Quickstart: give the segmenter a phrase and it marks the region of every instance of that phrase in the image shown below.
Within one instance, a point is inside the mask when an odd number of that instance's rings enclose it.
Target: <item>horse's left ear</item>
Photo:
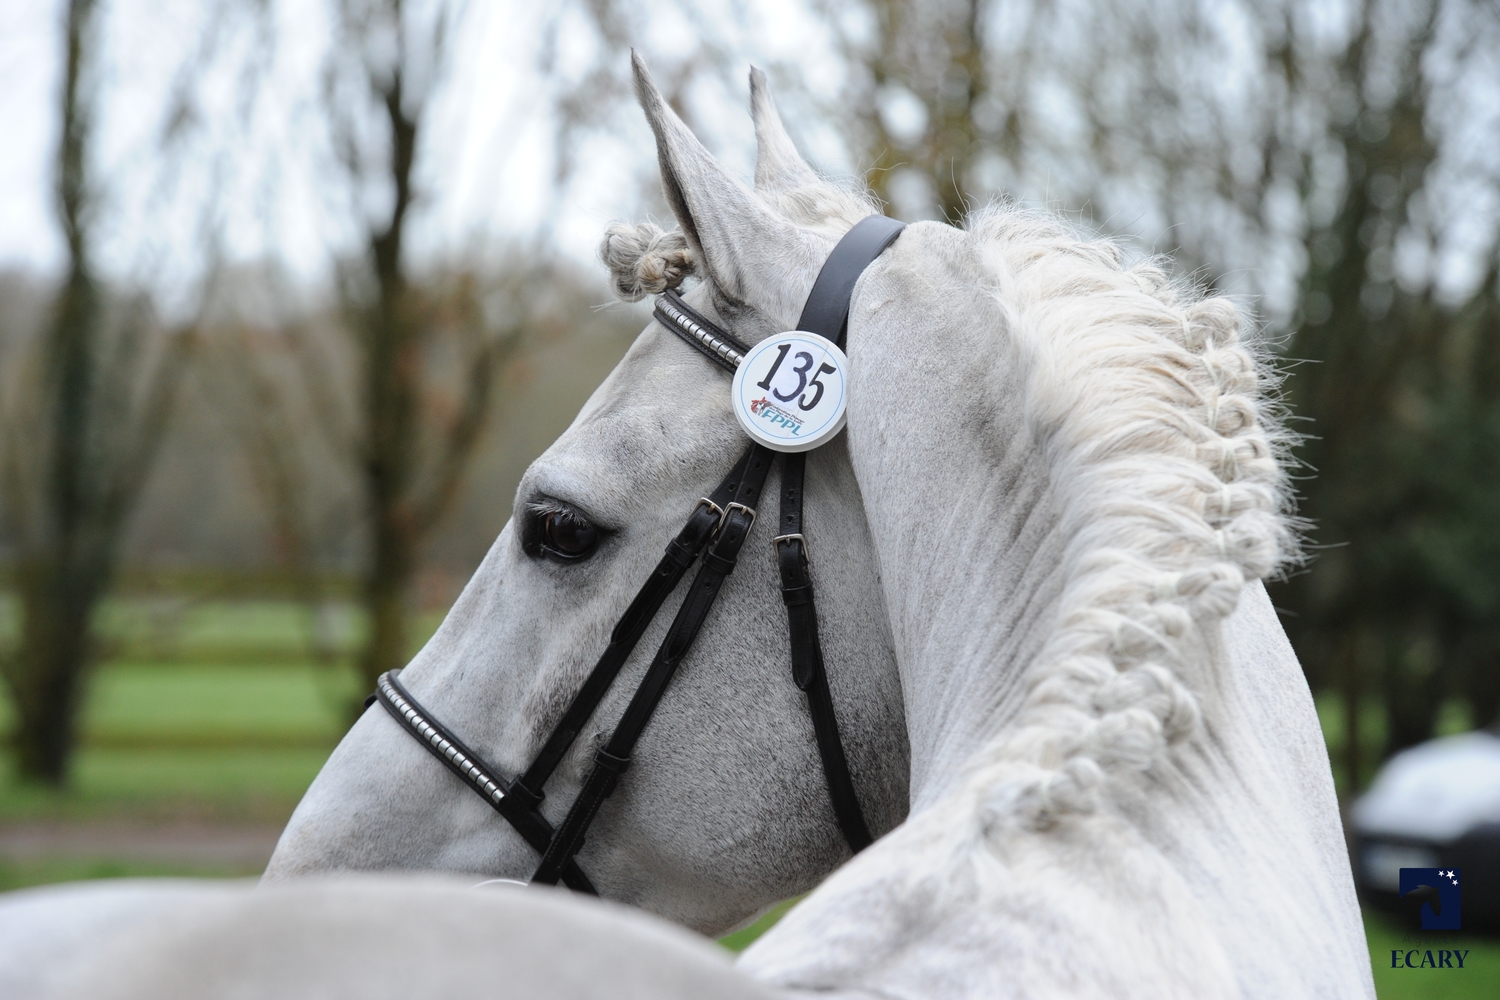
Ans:
[[[755,174],[755,185],[758,191],[779,192],[818,185],[822,182],[796,149],[783,124],[771,95],[767,78],[761,70],[752,67],[750,74],[751,111],[757,140],[757,160]]]
[[[774,314],[788,313],[794,321],[808,288],[802,276],[815,273],[826,247],[772,210],[755,192],[724,170],[663,99],[638,53],[631,54],[638,99],[655,134],[665,196],[706,275],[728,299]]]

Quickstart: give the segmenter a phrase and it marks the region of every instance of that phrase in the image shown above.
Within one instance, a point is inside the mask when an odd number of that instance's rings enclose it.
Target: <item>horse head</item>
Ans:
[[[744,451],[745,439],[728,406],[729,377],[657,322],[648,326],[567,430],[524,474],[509,521],[435,635],[399,675],[408,696],[505,776],[520,776],[564,716],[634,595],[662,558],[663,548]],[[791,680],[787,613],[768,545],[775,517],[765,514],[635,749],[628,770],[594,821],[576,861],[602,896],[634,904],[707,932],[722,931],[778,899],[807,891],[849,854],[830,807],[807,702]],[[817,178],[792,147],[760,74],[752,71],[752,108],[759,148],[754,189],[726,173],[669,107],[637,59],[636,90],[657,139],[664,189],[681,231],[613,226],[601,251],[623,297],[636,298],[697,278],[683,301],[748,344],[792,327],[825,258],[844,233],[872,211],[868,201]],[[537,867],[537,850],[377,706],[348,732],[298,806],[267,870],[268,881],[338,870],[423,869],[522,879]],[[816,552],[821,646],[854,785],[873,834],[893,828],[905,815],[908,765],[901,692],[875,559],[846,447],[838,438],[808,458],[805,501],[810,547]],[[666,632],[690,574],[667,601],[551,775],[537,810],[553,827],[562,822]],[[774,470],[762,495],[777,496]]]

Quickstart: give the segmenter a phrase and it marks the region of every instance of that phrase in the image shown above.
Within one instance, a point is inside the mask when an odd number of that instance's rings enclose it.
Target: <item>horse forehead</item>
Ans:
[[[589,499],[607,506],[622,500],[621,491],[637,493],[649,485],[667,486],[683,479],[700,479],[712,464],[711,476],[721,475],[726,461],[731,461],[740,437],[729,406],[729,379],[697,353],[655,324],[647,328],[586,404],[570,427],[543,453],[526,476],[531,489],[575,499]]]

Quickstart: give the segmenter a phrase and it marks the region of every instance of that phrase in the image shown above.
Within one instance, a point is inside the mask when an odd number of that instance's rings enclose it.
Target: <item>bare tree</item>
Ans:
[[[1500,356],[1500,310],[1494,225],[1477,255],[1483,278],[1456,303],[1433,270],[1400,269],[1401,250],[1422,249],[1438,258],[1454,218],[1443,218],[1460,163],[1436,106],[1455,97],[1440,88],[1441,76],[1473,65],[1472,56],[1500,45],[1500,18],[1493,9],[1431,0],[1365,4],[1336,60],[1327,99],[1334,109],[1328,149],[1339,169],[1331,209],[1309,227],[1298,322],[1288,352],[1320,363],[1296,367],[1289,383],[1290,399],[1313,430],[1299,453],[1318,476],[1306,488],[1304,508],[1328,549],[1288,591],[1301,613],[1290,630],[1311,657],[1315,679],[1339,689],[1346,721],[1344,772],[1352,789],[1368,775],[1364,754],[1390,754],[1431,737],[1444,699],[1463,695],[1483,722],[1500,710],[1496,679],[1500,535],[1490,527],[1500,495],[1500,404],[1493,379]],[[1384,746],[1372,747],[1361,727],[1364,704],[1378,698],[1387,724]],[[1500,87],[1493,75],[1469,79],[1470,88]],[[1490,172],[1477,186],[1500,190],[1500,178]]]
[[[332,451],[330,435],[308,431],[314,427],[344,426],[354,383],[336,318],[301,305],[274,267],[225,275],[218,290],[214,321],[205,326],[197,374],[211,401],[206,407],[222,422],[245,461],[253,487],[270,522],[270,555],[305,612],[307,652],[324,674],[326,686],[347,695],[335,674],[345,652],[329,626],[333,612],[329,583],[347,569],[359,509],[348,455]],[[258,301],[253,305],[235,300],[248,290]]]
[[[1109,0],[1063,5],[1031,0],[820,0],[850,65],[851,143],[867,151],[871,183],[889,199],[902,175],[921,177],[934,213],[957,222],[974,201],[1005,191],[1084,208],[1116,230],[1168,233],[1180,262],[1228,290],[1258,294],[1291,360],[1286,394],[1308,436],[1296,454],[1305,464],[1303,511],[1311,520],[1320,556],[1277,597],[1298,611],[1287,623],[1316,687],[1340,691],[1348,727],[1344,773],[1357,788],[1368,743],[1358,724],[1368,698],[1379,698],[1387,721],[1386,754],[1431,736],[1443,698],[1463,694],[1483,720],[1500,710],[1495,619],[1500,615],[1500,532],[1485,529],[1500,498],[1500,433],[1491,373],[1500,352],[1494,219],[1454,205],[1494,205],[1500,183],[1478,122],[1500,88],[1491,54],[1500,49],[1500,20],[1493,6],[1462,0],[1365,0],[1318,15],[1304,4],[1267,0],[1222,4]],[[1401,267],[1402,258],[1440,260],[1463,229],[1483,280],[1456,299],[1435,268]]]
[[[925,198],[931,201],[938,217],[957,224],[967,215],[972,197],[983,188],[973,170],[986,142],[980,103],[990,92],[990,60],[986,47],[986,19],[994,5],[988,0],[939,0],[927,4],[903,0],[868,0],[862,3],[872,30],[849,31],[850,19],[839,16],[848,5],[832,0],[818,0],[818,6],[832,27],[853,82],[843,99],[855,105],[856,114],[849,119],[852,142],[867,161],[866,178],[874,192],[887,204],[894,202],[893,179],[925,180]]]
[[[43,337],[30,392],[12,400],[12,426],[6,434],[5,482],[16,560],[16,584],[21,607],[20,646],[4,662],[4,675],[17,709],[15,744],[20,775],[57,786],[65,781],[76,740],[76,723],[85,675],[95,651],[91,615],[113,576],[122,525],[134,504],[156,452],[191,341],[187,332],[164,334],[145,300],[116,301],[103,290],[94,268],[92,239],[98,195],[89,164],[95,130],[93,62],[98,45],[99,19],[96,0],[71,0],[65,11],[59,116],[62,131],[53,166],[58,219],[66,241],[67,269]]]
[[[366,563],[360,576],[369,632],[359,662],[360,677],[368,690],[380,673],[401,666],[408,654],[408,601],[421,543],[453,503],[491,403],[496,366],[514,346],[525,321],[517,315],[487,315],[473,275],[460,273],[435,285],[412,280],[405,236],[418,197],[414,172],[432,95],[445,70],[454,12],[445,4],[421,19],[399,0],[340,0],[334,5],[336,36],[325,74],[325,106],[358,221],[362,253],[341,270],[339,295],[358,385],[356,412],[328,429],[356,465],[368,531]]]

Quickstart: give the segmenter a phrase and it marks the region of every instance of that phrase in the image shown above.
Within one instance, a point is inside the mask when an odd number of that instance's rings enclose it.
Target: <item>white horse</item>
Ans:
[[[78,885],[16,893],[34,919],[62,913],[85,922],[77,934],[62,938],[5,919],[10,906],[0,905],[0,926],[9,949],[29,948],[29,962],[0,966],[0,996],[13,1000],[403,1000],[416,997],[474,1000],[507,997],[585,1000],[603,995],[622,1000],[770,1000],[771,992],[731,969],[729,954],[684,929],[630,909],[550,889],[472,889],[465,880],[389,875],[304,880],[251,890],[239,884],[164,880]]]
[[[1055,221],[1001,207],[979,215],[966,231],[929,223],[910,226],[857,285],[848,333],[851,375],[847,454],[862,505],[896,662],[910,750],[910,817],[818,888],[742,957],[740,970],[782,992],[865,997],[1116,996],[1374,996],[1369,963],[1327,762],[1308,688],[1258,579],[1275,571],[1290,546],[1263,372],[1239,342],[1240,314],[1222,299],[1199,300],[1173,285],[1153,261],[1126,266],[1112,244],[1080,240]],[[728,176],[668,108],[637,63],[637,87],[658,141],[665,188],[686,238],[630,241],[610,261],[628,288],[634,275],[676,282],[690,266],[703,278],[693,303],[748,342],[791,327],[831,242],[869,210],[862,198],[820,181],[795,152],[756,80],[757,191]],[[410,794],[416,805],[392,817],[378,812],[389,774],[434,786],[432,764],[402,732],[361,722],[299,810],[272,867],[277,874],[433,859],[464,870],[508,870],[482,855],[494,825],[465,814],[457,789]],[[671,449],[698,443],[697,427],[717,428],[710,454],[732,449],[724,387],[687,349],[653,327],[526,482],[635,536],[636,497],[586,491],[623,444],[595,414],[623,414],[676,393],[688,443],[650,426],[656,451],[625,452],[671,482]],[[499,572],[467,593],[447,638],[413,664],[413,684],[463,731],[512,712],[521,689],[477,694],[477,708],[449,694],[475,661],[461,641],[506,582]],[[623,808],[582,857],[592,873],[625,870],[620,840],[648,853],[652,816]],[[814,535],[819,595],[825,606],[846,584],[834,553]],[[660,766],[670,772],[675,748],[700,708],[660,738]],[[563,933],[543,958],[564,964],[586,944]],[[680,804],[665,800],[632,770],[630,788],[654,809]],[[758,654],[785,637],[770,625],[741,648]],[[720,804],[705,796],[694,820],[718,830]],[[809,516],[812,533],[835,518],[818,508]],[[639,897],[663,910],[662,896],[638,887]],[[499,937],[491,960],[516,956]]]

